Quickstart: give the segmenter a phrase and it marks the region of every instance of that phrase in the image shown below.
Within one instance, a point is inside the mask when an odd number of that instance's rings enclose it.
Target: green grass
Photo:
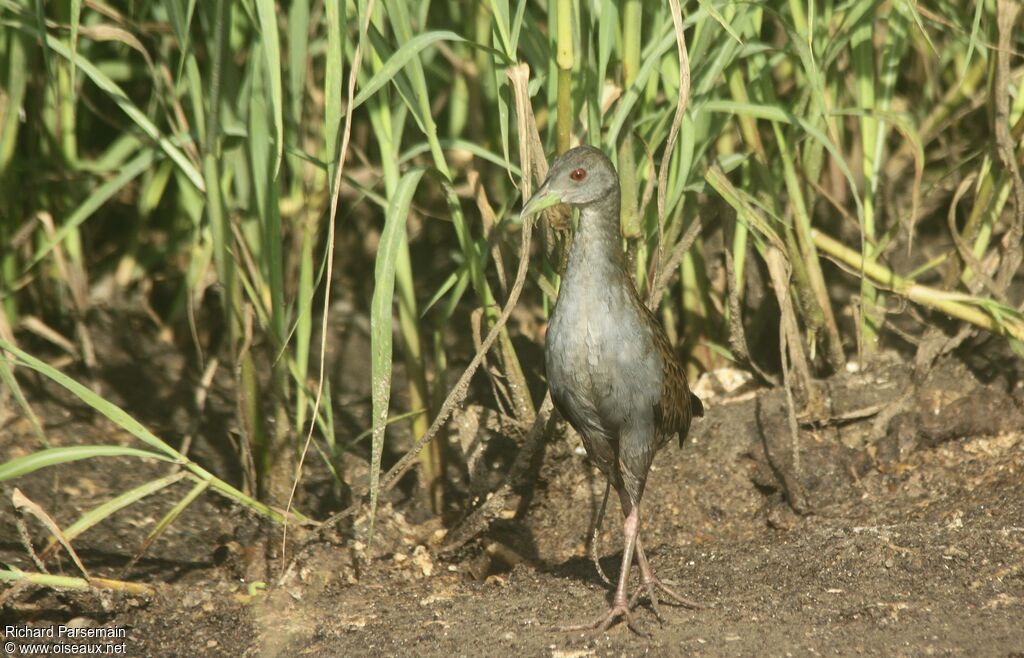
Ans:
[[[340,480],[353,438],[337,435],[330,392],[340,387],[310,355],[324,350],[334,268],[375,273],[373,292],[351,291],[371,325],[371,499],[377,501],[382,451],[399,423],[427,442],[417,453],[423,502],[439,514],[455,504],[446,475],[463,465],[436,430],[464,391],[446,345],[471,336],[470,315],[479,308],[495,346],[486,370],[497,405],[526,428],[535,420],[530,368],[499,319],[508,295],[508,266],[521,258],[517,209],[552,155],[580,142],[599,146],[617,162],[624,189],[623,233],[642,294],[655,300],[693,374],[736,360],[780,372],[777,337],[783,317],[768,286],[768,251],[784,258],[802,350],[815,376],[825,376],[903,336],[965,323],[1005,337],[1019,354],[1024,336],[1020,294],[1010,286],[1019,266],[1024,213],[1020,168],[1024,105],[1020,76],[1024,34],[999,31],[998,14],[1012,3],[890,2],[647,3],[636,0],[362,0],[273,2],[269,0],[165,0],[95,4],[0,0],[0,332],[5,390],[34,419],[18,378],[26,367],[52,378],[133,433],[145,454],[177,463],[197,484],[157,527],[161,529],[208,486],[280,521],[307,459],[319,459]],[[167,326],[187,337],[196,324],[226,327],[222,341],[195,345],[202,358],[221,357],[236,385],[235,425],[249,451],[238,460],[254,472],[241,489],[207,473],[77,381],[45,364],[38,322],[64,337],[81,366],[92,367],[88,336],[89,290],[107,276],[123,291],[147,291],[157,278],[174,293],[157,309]],[[532,254],[523,301],[550,310],[564,241],[542,225],[543,247]],[[46,444],[43,418],[36,453],[0,466],[6,479],[58,462],[128,450],[116,445],[56,454]],[[72,536],[120,506],[164,490],[158,481],[125,493],[74,526]],[[919,311],[891,333],[893,298],[909,300]],[[394,396],[393,365],[401,358],[406,390]],[[199,303],[206,295],[219,299],[220,318]],[[334,253],[333,244],[379,246]],[[738,346],[735,327],[753,340]],[[36,345],[35,357],[15,344]]]

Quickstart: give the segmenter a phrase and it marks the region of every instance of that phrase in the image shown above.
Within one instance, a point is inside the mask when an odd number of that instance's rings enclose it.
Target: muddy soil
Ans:
[[[701,384],[708,411],[682,449],[671,446],[659,454],[643,503],[644,540],[657,575],[703,607],[695,610],[661,604],[662,622],[644,598],[634,612],[644,637],[618,624],[602,635],[560,631],[555,627],[592,621],[605,611],[611,594],[588,555],[586,534],[604,486],[583,455],[577,438],[561,431],[544,445],[528,482],[491,521],[456,547],[443,523],[422,513],[415,497],[398,489],[382,504],[375,543],[367,548],[365,513],[324,533],[294,527],[282,561],[279,530],[213,493],[203,494],[133,566],[125,568],[154,523],[191,488],[185,481],[121,510],[74,542],[91,575],[150,585],[149,595],[97,589],[82,592],[27,585],[3,586],[0,630],[54,625],[124,629],[124,653],[131,656],[586,655],[735,655],[1024,656],[1024,398],[1019,361],[957,353],[941,359],[926,375],[915,379],[904,359],[895,354],[864,372],[844,373],[821,384],[813,411],[799,416],[799,451],[794,453],[784,397],[750,386],[725,394],[708,378]],[[177,346],[165,345],[139,357],[109,357],[107,364],[134,361],[136,367],[94,373],[101,389],[173,442],[195,429],[194,458],[235,482],[218,424],[189,425],[187,385],[189,374]],[[55,467],[4,483],[0,529],[0,562],[37,572],[20,536],[10,501],[15,486],[65,526],[104,500],[168,472],[165,464],[106,457]],[[132,439],[54,386],[26,374],[26,387],[54,445],[132,443]],[[0,430],[0,462],[40,448],[28,424],[11,407]],[[320,519],[343,505],[314,463],[305,482],[300,505]],[[611,503],[597,546],[601,568],[613,580],[618,576],[621,535],[617,503]],[[365,413],[365,397],[342,391],[351,404],[338,411],[356,427]],[[213,387],[210,416],[230,419],[230,395]],[[67,555],[57,554],[46,563],[52,573],[78,575]],[[24,522],[36,551],[46,543],[46,531],[30,518]],[[348,462],[357,493],[366,467],[354,456]],[[252,575],[269,549],[272,579]]]

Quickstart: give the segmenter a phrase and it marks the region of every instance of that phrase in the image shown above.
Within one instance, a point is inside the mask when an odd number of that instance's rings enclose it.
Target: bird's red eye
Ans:
[[[578,182],[584,180],[587,174],[586,170],[582,168],[577,168],[570,173],[570,178],[574,181]]]

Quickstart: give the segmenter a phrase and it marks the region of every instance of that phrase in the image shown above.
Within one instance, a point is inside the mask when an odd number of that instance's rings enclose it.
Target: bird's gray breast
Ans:
[[[650,328],[644,323],[624,286],[619,285],[573,290],[573,280],[566,278],[550,322],[545,349],[546,370],[552,395],[559,408],[575,428],[583,435],[589,451],[595,441],[617,439],[622,431],[632,428],[638,431],[653,427],[653,409],[660,399],[662,372],[661,363]]]

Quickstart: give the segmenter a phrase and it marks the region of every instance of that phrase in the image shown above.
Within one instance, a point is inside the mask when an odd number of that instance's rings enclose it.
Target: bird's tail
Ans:
[[[703,417],[705,412],[703,404],[699,397],[691,392],[690,395],[691,413],[691,417]],[[686,429],[678,433],[678,437],[679,447],[682,448],[689,428],[688,424]]]
[[[690,398],[692,414],[695,417],[703,417],[705,412],[703,404],[699,397],[692,393],[690,393]]]

